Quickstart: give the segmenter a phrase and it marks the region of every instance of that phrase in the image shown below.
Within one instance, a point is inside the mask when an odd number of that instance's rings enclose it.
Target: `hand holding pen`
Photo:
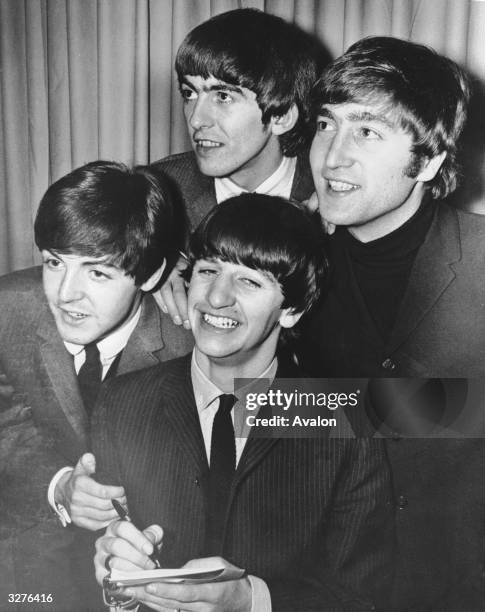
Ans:
[[[118,500],[112,498],[111,502],[118,515],[120,520],[125,521],[132,522],[127,510],[126,510]],[[160,564],[158,559],[158,555],[155,545],[152,554],[147,555],[154,564],[156,568],[160,568]],[[108,571],[111,568],[107,567]]]

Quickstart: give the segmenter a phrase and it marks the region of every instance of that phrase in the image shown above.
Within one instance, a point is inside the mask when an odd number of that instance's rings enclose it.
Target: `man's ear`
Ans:
[[[284,328],[290,328],[294,326],[298,322],[301,317],[303,313],[301,312],[295,312],[293,308],[287,308],[282,310],[279,319],[280,326]]]
[[[273,116],[270,121],[272,133],[278,136],[283,134],[291,130],[295,125],[298,119],[299,115],[298,108],[294,102],[285,114],[278,116]]]
[[[442,165],[448,152],[444,151],[439,154],[425,161],[423,168],[420,172],[416,178],[417,181],[424,182],[428,182],[434,178]]]
[[[140,289],[145,292],[151,291],[157,284],[162,276],[164,270],[166,266],[166,259],[164,259],[160,267],[150,276],[148,280],[141,285]]]

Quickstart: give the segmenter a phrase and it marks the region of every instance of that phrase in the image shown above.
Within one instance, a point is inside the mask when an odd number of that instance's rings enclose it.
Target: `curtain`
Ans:
[[[0,273],[29,266],[39,261],[33,242],[33,221],[40,198],[49,184],[77,166],[95,159],[113,159],[129,163],[145,163],[189,148],[173,66],[176,50],[187,32],[199,23],[218,13],[236,8],[253,7],[278,15],[317,35],[325,44],[332,56],[338,56],[353,42],[366,35],[380,34],[397,36],[428,44],[465,66],[476,79],[480,92],[485,81],[485,58],[481,42],[485,37],[485,1],[474,0],[0,0]],[[470,208],[478,207],[483,192],[485,125],[479,103],[468,143],[467,179],[460,195]]]

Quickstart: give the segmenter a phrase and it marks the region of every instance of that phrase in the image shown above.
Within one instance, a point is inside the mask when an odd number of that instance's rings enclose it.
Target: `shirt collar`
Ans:
[[[197,362],[194,349],[192,353],[191,368],[191,377],[196,404],[197,409],[199,413],[206,409],[224,392],[215,385],[204,373]],[[263,378],[272,380],[275,378],[277,367],[277,359],[275,357],[268,367],[257,378]],[[248,387],[255,383],[251,382],[249,384],[234,391],[234,395],[239,399],[244,398]]]
[[[289,199],[291,195],[291,190],[296,169],[297,157],[286,157],[284,156],[278,168],[253,191],[257,193],[282,197]],[[230,178],[226,177],[224,178],[215,178],[214,182],[217,204],[231,197],[249,192],[235,183]]]
[[[101,362],[111,359],[124,349],[141,316],[141,304],[135,314],[126,322],[103,339],[96,343],[100,354],[100,358]],[[64,341],[64,345],[71,355],[75,356],[84,350],[84,346]]]

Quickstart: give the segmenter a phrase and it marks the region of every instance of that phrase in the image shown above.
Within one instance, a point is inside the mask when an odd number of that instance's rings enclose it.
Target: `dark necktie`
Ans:
[[[210,459],[208,511],[207,540],[207,554],[215,555],[221,553],[224,517],[226,512],[229,493],[236,466],[236,455],[234,431],[231,415],[231,411],[237,399],[234,395],[226,394],[220,396],[219,407],[214,419],[212,431]]]
[[[100,359],[100,354],[95,342],[84,346],[86,358],[78,373],[78,382],[81,395],[86,410],[89,417],[94,407],[101,383],[102,379],[102,367]]]

